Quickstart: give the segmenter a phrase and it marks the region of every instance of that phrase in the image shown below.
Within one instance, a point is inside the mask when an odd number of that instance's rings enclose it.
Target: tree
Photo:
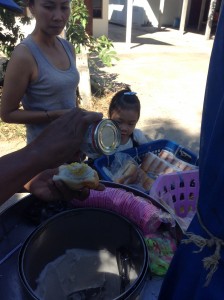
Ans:
[[[29,24],[30,20],[29,18],[25,16],[21,16],[1,7],[0,8],[0,49],[8,58],[10,55],[17,43],[21,41],[24,37],[24,36],[21,30],[21,23],[22,25],[27,24]],[[13,0],[19,4],[21,3],[17,0]]]
[[[8,60],[7,60],[10,56],[17,43],[21,41],[24,37],[24,36],[21,30],[21,23],[22,25],[27,24],[29,24],[30,20],[29,18],[25,16],[21,16],[1,7],[0,8],[0,51],[6,56],[6,60],[3,64],[3,69],[1,74],[0,72],[0,80],[2,81],[4,76],[3,76],[6,65]],[[13,0],[19,4],[20,4],[18,0]]]

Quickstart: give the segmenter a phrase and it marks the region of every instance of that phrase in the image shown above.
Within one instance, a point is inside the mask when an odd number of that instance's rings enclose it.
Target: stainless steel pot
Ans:
[[[55,260],[63,255],[67,249],[83,249],[92,251],[98,251],[105,249],[116,259],[118,271],[118,274],[113,276],[118,276],[119,288],[119,292],[113,299],[119,300],[126,299],[136,299],[143,287],[148,273],[148,252],[144,240],[140,231],[128,220],[110,211],[94,208],[86,209],[74,209],[60,213],[46,221],[35,230],[26,241],[21,250],[19,258],[19,272],[21,280],[28,296],[32,299],[39,299],[36,293],[37,284],[37,280],[40,274],[47,264]],[[87,288],[77,294],[66,299],[104,299],[96,297],[99,291]],[[137,277],[131,281],[129,275],[132,270],[137,274]],[[84,266],[83,272],[89,272],[88,267]],[[110,273],[109,268],[106,272]]]

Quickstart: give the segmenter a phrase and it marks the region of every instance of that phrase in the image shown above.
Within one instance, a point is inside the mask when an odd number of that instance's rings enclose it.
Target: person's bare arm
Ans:
[[[49,112],[41,111],[31,111],[23,110],[20,106],[21,100],[24,95],[26,90],[30,83],[36,80],[38,75],[38,69],[35,61],[33,57],[27,48],[23,45],[18,45],[15,49],[8,63],[6,72],[4,80],[4,83],[1,101],[1,120],[8,123],[29,124],[48,123],[56,119],[66,113],[70,111],[70,109],[50,111]]]
[[[18,191],[30,180],[39,173],[47,169],[57,167],[67,161],[76,161],[79,154],[80,145],[81,145],[87,128],[91,123],[102,119],[102,114],[84,111],[78,108],[59,118],[53,122],[31,143],[22,149],[4,156],[0,158],[0,205],[11,196]]]
[[[26,147],[18,151],[11,153],[0,158],[0,204],[4,203],[4,202],[16,192],[20,191],[21,187],[39,172],[41,172],[44,168],[36,151],[32,151],[27,147]]]

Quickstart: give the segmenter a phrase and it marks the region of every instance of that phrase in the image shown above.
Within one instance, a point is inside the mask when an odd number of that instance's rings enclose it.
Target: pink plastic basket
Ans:
[[[198,169],[194,170],[168,174],[159,176],[153,185],[150,191],[150,196],[156,200],[164,203],[168,205],[169,207],[174,209],[176,215],[183,218],[187,216],[190,211],[195,212],[197,207],[197,203],[199,194],[199,170]]]

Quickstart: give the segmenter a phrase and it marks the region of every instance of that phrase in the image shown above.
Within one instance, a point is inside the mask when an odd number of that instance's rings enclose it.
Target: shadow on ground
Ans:
[[[176,142],[184,147],[188,148],[197,154],[199,153],[199,147],[200,137],[198,133],[193,134],[188,131],[187,128],[181,127],[181,125],[174,121],[160,118],[150,118],[147,120],[145,120],[141,127],[152,140],[159,139],[167,139]],[[97,96],[101,96],[104,94],[114,93],[119,90],[128,86],[130,86],[126,83],[117,81],[118,74],[114,73],[108,73],[104,71],[99,69],[96,74],[92,72],[91,78],[97,86],[101,86],[102,90],[101,91],[101,95],[97,95],[94,87],[92,85],[93,93]]]
[[[156,40],[157,39],[149,38],[144,38],[140,36],[147,34],[152,34],[158,32],[169,32],[170,30],[166,28],[160,29],[153,27],[144,27],[136,28],[132,27],[131,41],[132,43],[136,43],[142,45],[152,44],[153,45],[167,45],[172,46],[172,44]],[[111,23],[109,23],[109,28],[108,37],[114,42],[120,42],[122,43],[126,41],[126,27],[122,25]]]
[[[96,97],[100,97],[112,92],[113,93],[119,90],[128,86],[130,85],[128,84],[117,81],[119,74],[115,73],[110,73],[100,69],[105,67],[100,60],[96,57],[92,56],[91,58],[92,62],[89,67],[90,73],[92,94]]]
[[[189,132],[186,128],[181,128],[180,125],[175,122],[171,120],[155,118],[156,119],[148,119],[141,128],[148,135],[151,140],[163,139],[167,139],[175,142],[185,148],[187,148],[194,152],[198,157],[198,153],[199,155],[200,135],[198,134],[193,134]]]

